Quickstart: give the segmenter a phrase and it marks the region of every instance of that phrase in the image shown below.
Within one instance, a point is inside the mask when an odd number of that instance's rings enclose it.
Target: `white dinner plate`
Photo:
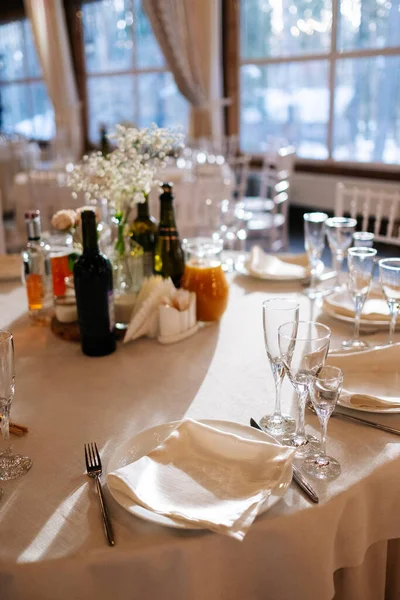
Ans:
[[[360,327],[364,330],[372,329],[375,330],[378,328],[381,329],[389,329],[389,322],[382,320],[376,320],[366,319],[360,318]],[[354,318],[344,315],[338,314],[334,309],[330,309],[324,305],[324,313],[331,317],[343,322],[350,324],[354,326],[355,322]]]
[[[246,260],[237,261],[235,264],[235,271],[241,275],[252,278],[269,281],[279,281],[284,282],[303,281],[309,277],[307,266],[308,266],[308,260],[304,254],[277,254],[276,257],[281,260],[291,263],[296,264],[305,268],[307,272],[304,276],[284,276],[264,274],[260,274],[258,275],[249,271],[246,266]],[[321,275],[324,270],[324,265],[322,261],[320,261],[317,268],[317,274]]]
[[[351,314],[345,315],[337,312],[336,305],[338,303],[345,307],[350,313],[352,305],[352,302],[346,290],[334,293],[325,299],[323,305],[323,309],[326,314],[340,321],[354,325],[355,319]],[[371,329],[389,329],[390,318],[389,314],[385,317],[374,319],[369,318],[367,319],[361,315],[360,325],[364,330]],[[379,303],[384,300],[380,290],[373,289],[370,293],[367,302],[379,300]],[[386,308],[386,301],[384,301],[385,306]]]
[[[107,475],[115,470],[133,462],[146,455],[163,442],[172,431],[179,423],[179,421],[158,425],[138,433],[117,449],[109,461],[106,470]],[[161,525],[184,529],[198,529],[199,527],[184,523],[177,523],[168,517],[154,513],[143,507],[134,503],[128,496],[108,486],[111,494],[119,505],[132,514],[142,519]],[[268,440],[272,443],[277,443],[272,437],[265,433],[248,426],[228,421],[207,419],[200,422],[219,429],[225,432],[236,434],[251,440],[259,440],[264,441]],[[292,480],[292,470],[291,465],[285,472],[281,483],[271,493],[260,510],[260,514],[265,512],[277,503],[280,498],[284,495]]]

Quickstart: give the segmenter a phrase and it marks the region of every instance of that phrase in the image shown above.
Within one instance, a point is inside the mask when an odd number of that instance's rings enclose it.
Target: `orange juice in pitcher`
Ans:
[[[184,273],[181,284],[183,288],[196,293],[197,317],[197,321],[215,321],[219,320],[225,311],[227,306],[229,291],[229,287],[221,265],[220,255],[222,250],[222,245],[220,241],[214,241],[210,238],[195,238],[184,242],[184,249],[187,255]]]

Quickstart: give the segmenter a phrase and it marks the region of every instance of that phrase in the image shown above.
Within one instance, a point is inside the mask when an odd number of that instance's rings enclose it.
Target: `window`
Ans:
[[[0,131],[8,133],[18,133],[34,139],[48,140],[52,138],[55,132],[54,113],[42,77],[34,45],[32,33],[29,21],[25,19],[0,25]]]
[[[241,0],[240,31],[240,125],[242,150],[254,153],[265,151],[270,139],[283,139],[294,144],[300,157],[310,159],[332,159],[337,161],[400,164],[400,0]]]
[[[139,0],[100,0],[82,5],[86,67],[89,122],[89,140],[93,143],[99,143],[99,128],[103,123],[107,128],[119,123],[127,123],[140,127],[146,127],[155,122],[159,126],[173,126],[180,125],[187,129],[189,109],[188,104],[178,90],[172,75],[168,70],[161,51],[151,29],[150,24]]]

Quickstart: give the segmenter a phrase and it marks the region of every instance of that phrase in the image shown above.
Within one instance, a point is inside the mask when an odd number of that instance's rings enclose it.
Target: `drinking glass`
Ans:
[[[342,289],[341,279],[342,265],[346,250],[351,246],[354,232],[357,223],[356,219],[341,217],[334,217],[332,218],[328,218],[325,223],[328,241],[333,258],[334,268],[336,272],[336,280],[335,289]]]
[[[0,402],[1,426],[2,438],[6,443],[9,439],[9,416],[14,393],[14,384],[15,380],[14,365],[14,347],[12,334],[6,331],[0,331]],[[8,447],[0,453],[0,480],[7,480],[16,478],[25,473],[31,468],[32,462],[29,458],[16,454],[12,453],[11,447]]]
[[[369,232],[365,232],[361,231],[362,232],[355,232],[353,235],[353,246],[356,247],[373,247],[374,239],[374,234]]]
[[[305,246],[311,269],[311,278],[310,287],[303,291],[309,298],[315,298],[318,296],[317,285],[317,269],[325,244],[325,223],[328,217],[327,213],[317,212],[303,214],[304,224]]]
[[[297,449],[297,455],[302,456],[315,452],[319,445],[317,438],[305,434],[305,408],[308,395],[310,378],[318,374],[324,365],[329,348],[331,332],[328,327],[320,323],[312,321],[300,321],[298,322],[289,322],[280,326],[278,332],[280,351],[285,370],[298,396],[298,406],[297,427],[295,432],[283,438],[282,442]]]
[[[284,298],[273,298],[263,302],[263,324],[265,345],[268,358],[274,378],[275,386],[275,406],[273,414],[266,415],[259,421],[262,427],[273,434],[278,435],[294,430],[296,421],[287,415],[281,413],[281,388],[285,373],[278,342],[278,331],[280,326],[289,320],[297,323],[299,319],[299,306],[298,302]]]
[[[359,336],[361,313],[371,286],[373,272],[375,264],[374,259],[377,253],[377,249],[360,247],[353,247],[348,249],[348,265],[349,269],[348,286],[348,290],[353,299],[355,306],[355,321],[354,338],[342,342],[342,347],[349,349],[362,349],[368,347],[368,343],[361,340]]]
[[[396,326],[396,322],[400,307],[400,258],[388,258],[379,261],[379,273],[381,286],[387,301],[391,317],[389,339],[389,344],[392,344]]]
[[[310,397],[321,426],[321,432],[320,453],[315,458],[310,457],[304,460],[302,467],[307,473],[319,479],[332,479],[338,476],[341,470],[339,462],[326,454],[326,438],[328,421],[334,409],[342,388],[343,380],[343,372],[339,368],[332,366],[324,366],[316,376],[311,378],[310,383]]]

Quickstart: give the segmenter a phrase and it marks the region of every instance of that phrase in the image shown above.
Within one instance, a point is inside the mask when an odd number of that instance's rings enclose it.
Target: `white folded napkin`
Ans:
[[[370,320],[374,321],[378,320],[385,321],[385,320],[390,321],[390,316],[387,302],[380,290],[371,290],[362,310],[361,318],[366,321]],[[327,309],[333,311],[337,314],[351,318],[355,318],[355,312],[354,303],[346,290],[326,297],[324,301],[324,304]]]
[[[390,408],[400,408],[400,344],[353,353],[335,353],[328,356],[327,363],[341,368],[344,374],[344,381],[342,393],[340,399],[341,403],[351,408],[364,408],[377,411]]]
[[[206,528],[242,540],[271,492],[281,482],[291,465],[294,450],[267,442],[247,439],[192,420],[183,420],[165,441],[146,456],[108,475],[109,487],[129,496],[135,502],[154,512],[195,527]]]
[[[286,256],[282,255],[278,256],[265,253],[259,246],[254,246],[246,263],[246,267],[249,273],[256,277],[268,279],[290,280],[295,279],[301,279],[306,277],[308,273],[307,264],[308,266],[308,260],[306,255],[291,256],[291,255]]]

